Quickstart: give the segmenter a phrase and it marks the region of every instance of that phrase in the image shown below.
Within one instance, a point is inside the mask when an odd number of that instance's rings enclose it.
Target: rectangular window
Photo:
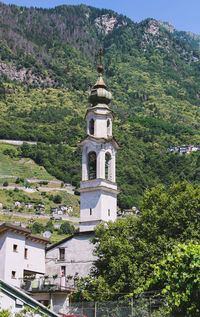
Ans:
[[[28,257],[28,249],[26,247],[24,250],[24,258],[27,259]]]
[[[16,271],[12,271],[11,276],[12,279],[15,279],[16,277]]]
[[[61,266],[61,276],[65,276],[66,274],[66,267],[65,266]]]
[[[108,209],[108,216],[110,216],[110,209]]]
[[[65,258],[65,248],[59,248],[59,260],[64,260]]]
[[[90,208],[90,217],[92,214],[92,208]]]
[[[13,244],[13,252],[17,252],[18,246],[15,244]]]

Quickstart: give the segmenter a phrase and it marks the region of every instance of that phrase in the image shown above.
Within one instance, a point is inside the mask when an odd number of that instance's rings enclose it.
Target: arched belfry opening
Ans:
[[[90,152],[88,155],[88,168],[89,180],[96,179],[96,154],[93,150],[93,152]]]
[[[111,123],[110,119],[107,119],[107,136],[111,136]]]
[[[89,133],[90,135],[94,135],[94,119],[91,119],[89,122]]]
[[[108,152],[106,152],[105,157],[105,177],[107,180],[111,180],[112,176],[111,175],[111,154]]]

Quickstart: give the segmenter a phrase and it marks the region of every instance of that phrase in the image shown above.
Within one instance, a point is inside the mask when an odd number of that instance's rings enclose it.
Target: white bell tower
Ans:
[[[87,110],[85,119],[87,123],[87,135],[85,139],[78,144],[82,149],[82,179],[79,190],[80,194],[80,231],[93,231],[95,226],[102,222],[115,221],[117,214],[117,197],[118,191],[115,176],[115,169],[116,151],[119,147],[112,134],[112,130],[113,114],[108,105],[112,99],[112,95],[107,89],[102,77],[103,67],[99,65],[98,70],[99,74],[97,82],[92,89],[89,95],[89,101],[93,106]]]

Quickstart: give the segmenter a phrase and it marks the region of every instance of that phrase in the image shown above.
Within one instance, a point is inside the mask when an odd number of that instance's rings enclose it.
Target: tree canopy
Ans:
[[[120,219],[114,223],[111,222],[106,226],[102,224],[97,227],[93,241],[97,258],[92,271],[92,281],[87,285],[84,296],[91,298],[91,290],[94,297],[106,300],[122,298],[135,292],[137,288],[141,286],[152,273],[152,265],[157,263],[178,243],[182,243],[199,237],[200,229],[200,220],[199,216],[200,204],[200,186],[194,187],[190,184],[186,182],[178,183],[170,186],[166,191],[163,186],[159,185],[149,191],[145,192],[143,204],[141,206],[141,215],[136,217],[129,217],[125,219]]]
[[[151,278],[146,282],[146,288],[154,287],[159,284],[162,285],[162,289],[161,293],[164,295],[165,301],[166,312],[170,313],[170,316],[175,317],[180,317],[184,316],[193,317],[198,317],[200,313],[200,306],[199,302],[200,292],[200,245],[196,242],[192,241],[187,244],[179,244],[173,248],[174,249],[163,258],[160,262],[153,266],[154,270]]]

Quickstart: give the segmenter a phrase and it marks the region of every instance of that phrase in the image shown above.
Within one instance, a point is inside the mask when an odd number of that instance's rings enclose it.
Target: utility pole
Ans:
[[[94,313],[94,317],[96,317],[97,309],[97,302],[95,301]]]
[[[151,317],[151,296],[149,299],[149,317]]]

